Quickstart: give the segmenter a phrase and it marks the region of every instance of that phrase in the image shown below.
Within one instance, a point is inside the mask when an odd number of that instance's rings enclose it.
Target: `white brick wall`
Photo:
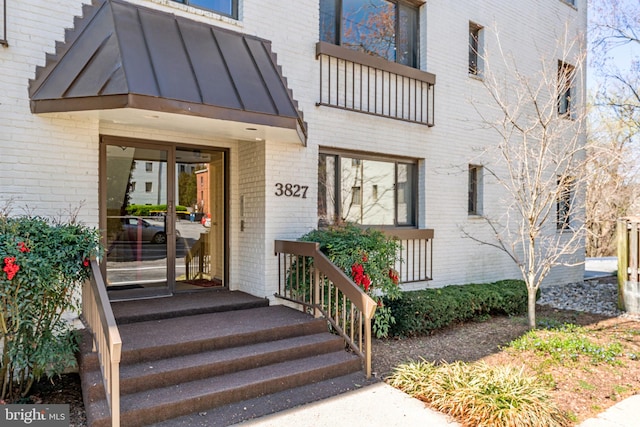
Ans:
[[[317,225],[317,165],[320,146],[410,157],[419,161],[419,226],[435,229],[433,276],[429,286],[489,281],[520,275],[510,260],[492,248],[481,247],[462,237],[460,227],[465,226],[486,234],[486,226],[467,216],[467,166],[477,155],[475,147],[496,142],[494,133],[481,129],[479,119],[469,100],[487,97],[479,81],[467,77],[468,21],[473,21],[488,28],[498,28],[505,48],[514,52],[523,69],[534,69],[539,53],[551,51],[567,22],[572,32],[586,28],[586,0],[580,0],[575,9],[558,0],[529,2],[429,0],[421,11],[421,65],[437,76],[435,128],[318,106],[319,69],[315,54],[319,13],[317,0],[291,2],[241,1],[241,20],[218,19],[211,13],[192,14],[193,9],[164,0],[134,0],[138,3],[269,39],[310,130],[307,147],[278,141],[231,141],[186,131],[163,131],[101,122],[96,113],[37,116],[30,113],[27,90],[29,77],[33,79],[36,65],[44,65],[45,53],[54,51],[55,41],[64,39],[64,28],[73,26],[73,16],[81,13],[81,0],[24,0],[8,3],[8,48],[0,48],[0,200],[14,198],[16,207],[27,206],[37,214],[53,215],[84,202],[80,219],[95,226],[98,221],[98,142],[100,133],[228,148],[230,169],[230,287],[269,298],[275,291],[276,259],[273,254],[273,239],[296,238]],[[306,199],[275,196],[275,184],[280,182],[309,186]],[[579,281],[582,267],[555,270],[549,281]],[[484,207],[499,209],[500,189],[486,185]],[[240,218],[240,198],[244,196],[244,216]],[[243,219],[244,231],[239,230]]]

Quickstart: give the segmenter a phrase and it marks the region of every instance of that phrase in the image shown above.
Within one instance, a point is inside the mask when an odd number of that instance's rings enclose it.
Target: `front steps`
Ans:
[[[262,404],[258,400],[281,395],[285,400],[289,390],[301,387],[312,397],[314,388],[308,384],[318,383],[318,399],[324,396],[327,383],[334,384],[337,391],[350,388],[348,384],[364,381],[360,358],[344,350],[344,340],[327,332],[327,322],[283,306],[267,306],[268,302],[239,293],[219,292],[192,294],[170,298],[112,303],[123,342],[120,372],[121,392],[121,426],[170,425],[227,425],[278,410],[282,402]],[[84,336],[80,359],[83,393],[89,426],[109,426],[110,422],[96,353],[91,353],[91,341]],[[267,406],[253,413],[245,411],[248,406]],[[229,408],[245,408],[239,413],[229,413]]]

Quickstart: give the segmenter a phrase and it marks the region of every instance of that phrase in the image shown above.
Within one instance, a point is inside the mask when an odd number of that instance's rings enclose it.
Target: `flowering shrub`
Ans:
[[[83,281],[90,276],[89,258],[98,255],[99,245],[99,232],[77,224],[55,224],[43,218],[33,217],[10,217],[0,214],[0,258],[2,265],[0,276],[0,337],[3,345],[0,363],[0,399],[12,400],[27,393],[33,382],[45,375],[51,376],[62,372],[70,363],[74,363],[74,353],[77,347],[71,328],[61,316],[65,310],[78,310],[74,295]]]
[[[378,338],[387,336],[390,325],[395,322],[390,310],[383,305],[383,298],[394,300],[400,296],[399,279],[398,273],[393,268],[398,258],[400,242],[377,230],[361,228],[348,224],[320,230],[315,230],[303,236],[300,240],[320,243],[320,250],[335,264],[351,277],[358,286],[378,303],[373,325],[373,331]]]

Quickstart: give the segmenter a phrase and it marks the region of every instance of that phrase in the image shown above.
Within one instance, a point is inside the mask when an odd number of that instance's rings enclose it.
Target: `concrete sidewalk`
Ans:
[[[236,425],[246,427],[314,427],[318,426],[345,427],[361,426],[380,427],[459,427],[460,425],[448,416],[428,408],[420,401],[384,383],[380,382],[360,389],[264,417]],[[577,427],[635,427],[640,425],[640,395],[635,395],[620,402],[595,418],[586,420]]]
[[[460,427],[457,423],[445,415],[427,408],[424,403],[382,382],[380,382],[360,389],[254,420],[253,420],[238,425],[244,426],[277,427],[295,426],[300,427],[317,427],[321,426],[342,427],[366,426],[403,427],[420,426],[427,427]]]

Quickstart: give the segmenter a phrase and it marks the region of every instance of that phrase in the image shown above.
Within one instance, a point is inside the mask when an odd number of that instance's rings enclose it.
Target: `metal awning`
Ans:
[[[47,55],[46,66],[37,68],[35,79],[30,81],[29,91],[32,113],[64,112],[129,108],[194,116],[296,130],[302,143],[306,143],[306,125],[272,51],[270,41],[228,30],[168,13],[119,0],[98,0],[83,9],[83,17],[76,20],[74,29],[67,30],[64,43],[58,43],[55,55]]]

